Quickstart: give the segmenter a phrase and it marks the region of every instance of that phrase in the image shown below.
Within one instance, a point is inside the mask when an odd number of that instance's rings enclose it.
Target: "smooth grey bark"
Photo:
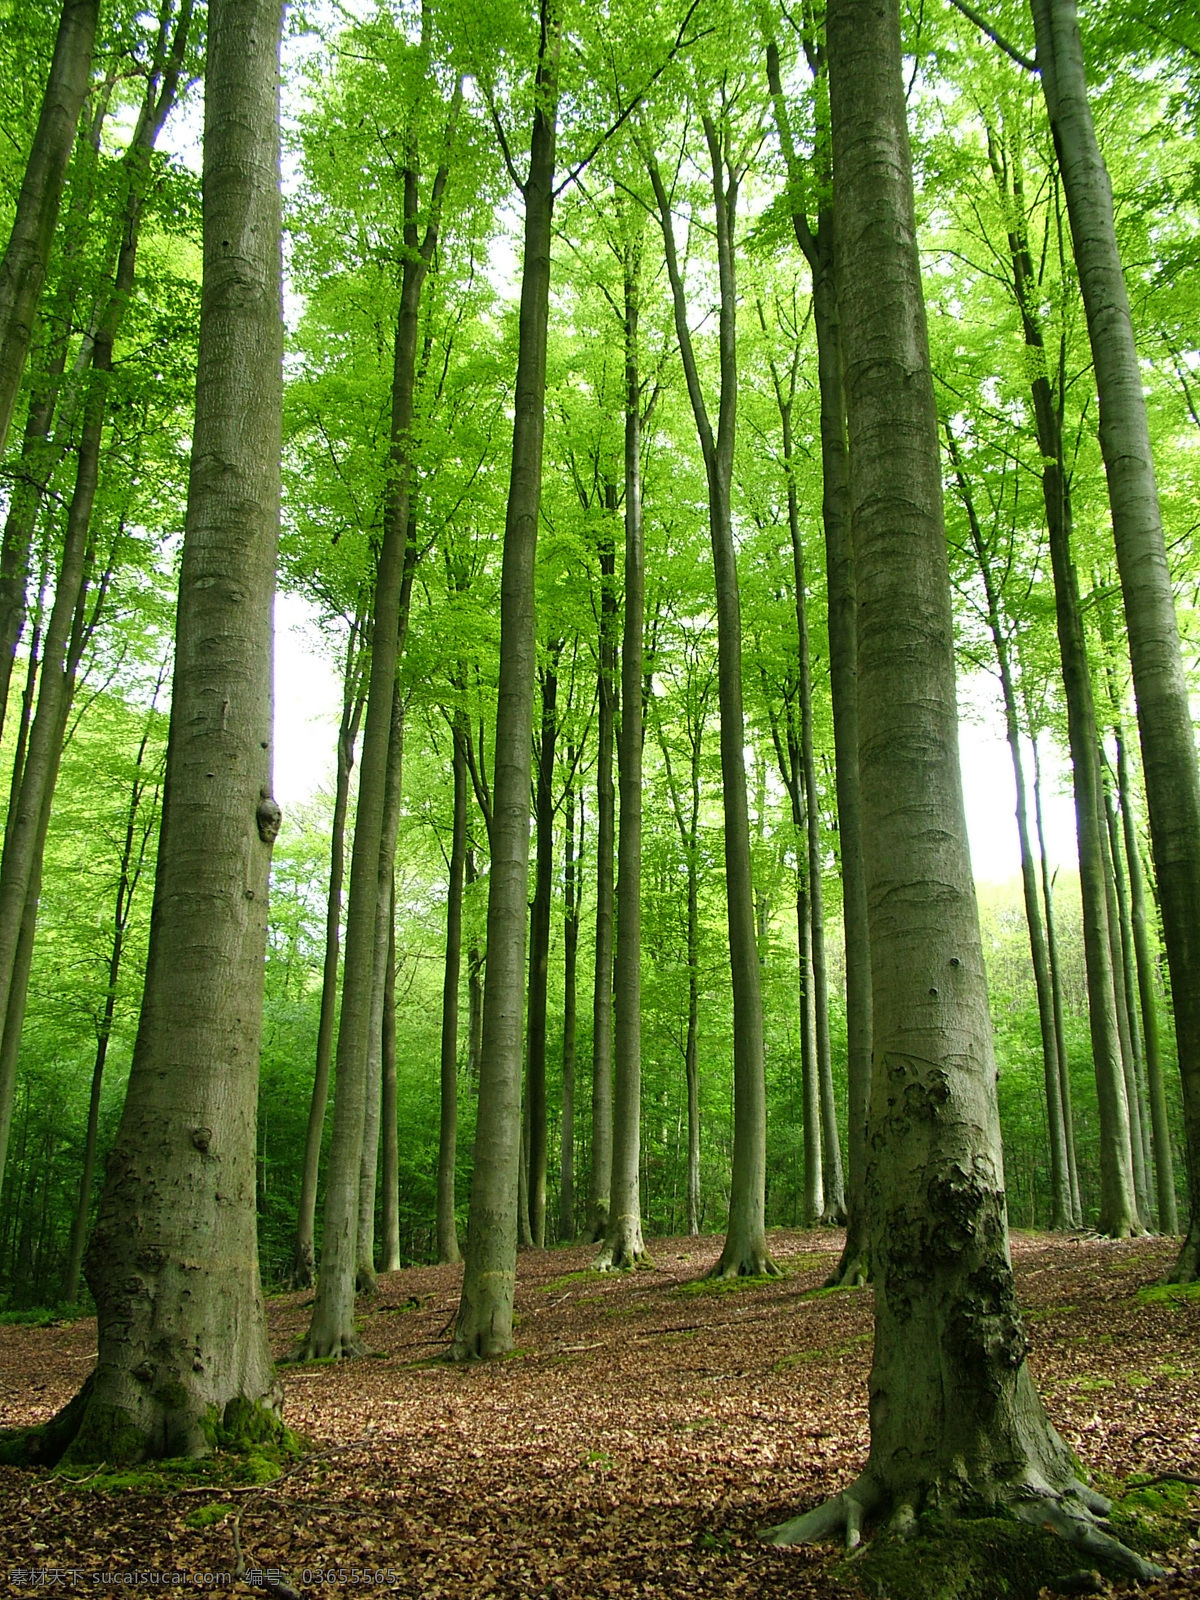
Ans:
[[[1200,775],[1158,500],[1141,373],[1113,218],[1111,187],[1091,116],[1074,0],[1031,0],[1040,73],[1064,188],[1099,397],[1099,435],[1106,473],[1137,709],[1150,832],[1172,990],[1183,1097],[1190,1208],[1189,1232],[1171,1276],[1178,1281],[1193,1281],[1200,1270],[1200,916]]]
[[[609,1221],[606,1234],[594,1265],[602,1271],[636,1267],[647,1259],[642,1229],[640,1198],[641,1035],[641,864],[645,566],[641,472],[641,384],[639,366],[642,228],[626,217],[627,236],[622,240],[624,380],[624,609],[621,651],[621,724],[618,743],[620,818],[616,903],[616,940],[613,987],[614,1030],[613,1147]]]
[[[531,1244],[544,1249],[546,1226],[546,1193],[548,1158],[548,1127],[546,1081],[547,990],[554,861],[554,779],[557,726],[558,664],[564,642],[559,638],[549,643],[547,664],[541,674],[541,723],[538,743],[535,803],[536,854],[534,894],[530,909],[529,962],[529,992],[526,1031],[526,1089],[528,1109],[527,1196]]]
[[[1073,1224],[1070,1183],[1052,980],[1028,824],[1028,808],[1017,699],[1013,680],[1011,654],[990,554],[977,513],[973,494],[951,424],[947,419],[945,432],[952,465],[967,518],[973,549],[984,587],[988,622],[1000,678],[1008,744],[1013,767],[1016,798],[1016,814],[1023,892],[1042,1043],[1050,1164],[1051,1230],[1068,1230]]]
[[[598,541],[600,577],[598,654],[596,886],[591,1115],[591,1150],[587,1233],[590,1242],[602,1242],[607,1233],[610,1206],[613,1136],[612,1072],[612,1005],[615,887],[615,796],[613,776],[616,652],[615,548],[607,518]],[[615,513],[615,492],[608,510]]]
[[[1144,873],[1132,805],[1133,791],[1124,732],[1119,724],[1114,729],[1117,763],[1118,794],[1129,879],[1131,920],[1138,990],[1140,999],[1159,1226],[1164,1235],[1176,1235],[1179,1230],[1172,1148],[1160,1049],[1155,964],[1151,948]]]
[[[145,769],[152,722],[148,718],[134,761],[134,774],[130,786],[115,897],[104,1006],[96,1025],[96,1048],[91,1081],[80,1184],[61,1289],[62,1303],[73,1306],[77,1301],[95,1177],[100,1103],[108,1050],[111,1037],[126,937],[133,905],[151,839],[158,821],[156,802],[151,808],[148,822],[143,819],[147,792],[153,775]]]
[[[402,791],[405,698],[398,681],[394,689],[379,850],[374,942],[372,950],[372,987],[368,1028],[367,1077],[359,1181],[355,1279],[356,1293],[375,1293],[375,1221],[382,1104],[384,1015],[389,951],[392,947],[394,867]],[[403,651],[407,629],[415,552],[411,524],[406,541],[405,571],[401,589],[398,655]]]
[[[18,198],[11,232],[0,266],[0,454],[5,446],[23,374],[37,308],[50,257],[66,172],[89,82],[100,0],[64,0],[47,86]]]
[[[278,116],[279,0],[214,0],[209,9],[204,141],[204,257],[195,425],[179,594],[169,747],[145,989],[128,1090],[85,1267],[98,1310],[98,1365],[78,1396],[47,1429],[47,1453],[87,1462],[206,1454],[220,1437],[260,1436],[279,1410],[280,1394],[269,1352],[258,1268],[255,1202],[255,1124],[269,862],[281,815],[271,796],[271,639],[282,439],[282,347]]]
[[[1149,1566],[1099,1531],[1092,1514],[1103,1502],[1077,1481],[1078,1464],[1046,1416],[1025,1360],[1027,1346],[1009,1259],[991,1025],[959,770],[952,609],[942,504],[938,428],[920,278],[901,58],[899,6],[894,0],[830,0],[827,18],[839,257],[859,613],[860,755],[872,962],[875,1042],[868,1191],[870,1214],[890,1222],[874,1231],[875,1343],[870,1383],[871,1450],[862,1476],[827,1505],[772,1532],[777,1543],[829,1536],[840,1527],[856,1545],[866,1516],[884,1516],[903,1535],[928,1504],[949,1519],[956,1507],[1007,1509],[1037,1525],[1059,1525],[1088,1550],[1121,1551],[1131,1572],[1146,1575]]]
[[[476,1141],[463,1286],[450,1354],[457,1360],[501,1355],[511,1348],[516,1255],[516,1216],[521,1127],[521,1083],[533,691],[536,671],[535,559],[541,496],[554,171],[562,14],[559,0],[542,0],[529,169],[523,186],[525,224],[511,472],[502,560],[500,674],[496,725],[487,932],[488,948]]]
[[[296,1237],[291,1277],[292,1288],[312,1287],[316,1277],[315,1224],[320,1154],[326,1117],[337,1010],[345,857],[345,834],[354,751],[365,702],[363,631],[366,619],[360,607],[349,632],[343,678],[343,703],[338,735],[334,806],[331,824],[329,885],[326,904],[325,946],[314,1077],[304,1151]]]
[[[1072,515],[1071,491],[1063,444],[1061,406],[1064,382],[1061,347],[1057,405],[1051,388],[1025,221],[1022,175],[1019,164],[1005,165],[1004,153],[989,134],[989,159],[1010,223],[1008,242],[1012,273],[1010,281],[1022,322],[1023,339],[1031,359],[1031,396],[1034,430],[1042,462],[1041,475],[1054,585],[1056,618],[1073,774],[1091,1040],[1099,1110],[1101,1192],[1098,1230],[1114,1237],[1126,1237],[1140,1227],[1135,1198],[1129,1119],[1117,1019],[1111,944],[1109,936],[1096,720],[1076,571],[1071,553]]]
[[[448,882],[439,1079],[440,1091],[439,1143],[436,1203],[436,1240],[439,1262],[452,1263],[461,1260],[455,1210],[455,1182],[457,1147],[457,1088],[459,995],[461,971],[463,894],[467,848],[467,770],[463,713],[458,710],[452,720],[452,760],[453,812]]]
[[[814,331],[816,335],[822,476],[822,519],[825,542],[830,684],[835,750],[835,776],[842,889],[846,995],[848,1107],[847,1135],[846,1242],[829,1285],[864,1283],[869,1272],[869,1234],[864,1190],[871,1055],[871,977],[861,830],[861,801],[858,776],[857,603],[851,525],[841,328],[835,280],[836,250],[828,126],[823,123],[814,153],[814,182],[808,182],[791,133],[776,40],[767,38],[766,63],[775,119],[792,191],[793,232],[811,270]],[[811,73],[819,84],[827,79],[827,54],[819,33],[806,21],[801,39]],[[816,202],[815,226],[807,212],[810,191]]]
[[[560,1170],[558,1236],[562,1240],[573,1238],[575,1230],[575,1108],[577,1009],[577,954],[582,897],[583,811],[581,804],[578,817],[579,829],[577,845],[575,794],[572,777],[564,801],[565,825],[564,854],[564,997],[562,1063],[562,1113],[560,1129]],[[576,769],[578,752],[568,745],[566,766],[573,775]]]
[[[395,937],[395,872],[389,890],[389,902],[393,910],[388,925],[388,947],[384,986],[382,1025],[381,1150],[381,1168],[382,1194],[381,1211],[383,1272],[392,1272],[401,1269],[399,1221],[399,1132],[397,1124],[396,954]]]
[[[296,1353],[301,1360],[358,1353],[353,1314],[358,1254],[359,1201],[377,963],[375,959],[382,860],[385,850],[385,807],[402,625],[408,613],[402,602],[405,580],[412,581],[408,547],[413,471],[412,442],[421,292],[436,251],[451,143],[461,102],[461,86],[456,86],[448,113],[446,148],[430,189],[426,229],[418,230],[419,184],[415,135],[407,142],[410,164],[403,173],[403,255],[400,299],[394,341],[389,458],[381,542],[376,570],[374,619],[348,901],[343,988],[337,1040],[333,1128],[326,1184],[321,1266],[311,1324]]]
[[[467,950],[468,1018],[468,1081],[474,1091],[478,1084],[482,1046],[484,953],[480,949],[477,940],[473,938]],[[479,880],[473,846],[468,846],[466,858],[465,882],[468,890]]]
[[[718,687],[724,820],[726,896],[734,1015],[734,1138],[728,1226],[722,1254],[712,1273],[720,1277],[776,1273],[765,1231],[766,1141],[765,1069],[760,975],[756,934],[744,752],[740,604],[731,508],[732,473],[737,403],[735,225],[739,178],[732,168],[724,136],[707,113],[702,117],[710,161],[716,224],[720,291],[719,336],[720,391],[717,430],[713,431],[697,367],[687,317],[687,299],[676,250],[671,205],[655,161],[648,165],[662,231],[679,346],[706,474],[718,622]]]

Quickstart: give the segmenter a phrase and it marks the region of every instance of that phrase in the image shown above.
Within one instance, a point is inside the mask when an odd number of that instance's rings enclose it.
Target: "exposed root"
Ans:
[[[293,1350],[279,1359],[283,1362],[299,1364],[312,1361],[327,1360],[355,1359],[367,1354],[366,1348],[360,1344],[353,1333],[344,1333],[332,1338],[318,1338],[311,1333]]]
[[[783,1271],[764,1248],[763,1251],[729,1256],[724,1254],[704,1277],[717,1280],[745,1277],[781,1277]]]
[[[1200,1276],[1200,1218],[1193,1218],[1189,1231],[1184,1241],[1178,1257],[1167,1278],[1168,1282],[1176,1284],[1189,1284],[1197,1281]]]
[[[1099,1525],[1112,1507],[1106,1499],[1077,1481],[1060,1494],[1025,1487],[993,1509],[991,1526],[999,1519],[1022,1522],[1056,1537],[1091,1564],[1142,1582],[1164,1576],[1164,1570],[1141,1556]],[[827,1542],[841,1536],[847,1552],[855,1552],[862,1544],[864,1523],[881,1511],[885,1497],[866,1473],[840,1494],[794,1519],[761,1532],[759,1538],[779,1546]],[[930,1530],[918,1517],[915,1502],[904,1500],[893,1505],[876,1545],[904,1543],[927,1531],[947,1541],[949,1551],[983,1525],[983,1519],[942,1517]],[[1083,1579],[1088,1575],[1082,1572],[1067,1577]]]
[[[614,1220],[597,1256],[592,1265],[592,1270],[601,1272],[630,1270],[651,1265],[645,1246],[639,1217],[619,1217]]]
[[[835,1228],[845,1227],[847,1220],[847,1214],[844,1203],[839,1200],[826,1205],[819,1220],[819,1226]]]

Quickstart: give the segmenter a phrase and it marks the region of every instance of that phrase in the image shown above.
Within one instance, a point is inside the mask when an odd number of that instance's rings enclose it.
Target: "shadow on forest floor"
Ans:
[[[13,1569],[232,1571],[235,1513],[249,1566],[284,1569],[295,1588],[315,1594],[333,1583],[430,1600],[719,1596],[827,1598],[856,1592],[831,1578],[835,1552],[763,1547],[754,1532],[824,1498],[851,1478],[866,1449],[865,1393],[871,1329],[871,1291],[817,1294],[841,1243],[834,1232],[775,1231],[770,1247],[787,1275],[710,1293],[681,1292],[720,1254],[718,1237],[650,1240],[653,1269],[610,1278],[588,1273],[593,1246],[524,1253],[519,1263],[517,1353],[505,1362],[458,1369],[438,1360],[456,1307],[460,1268],[421,1267],[379,1277],[378,1294],[359,1303],[363,1335],[374,1356],[351,1364],[283,1367],[287,1423],[312,1438],[315,1451],[274,1485],[164,1490],[161,1478],[119,1493],[42,1473],[0,1469],[0,1590]],[[1034,1349],[1033,1368],[1059,1430],[1092,1471],[1110,1477],[1196,1471],[1200,1456],[1200,1300],[1140,1298],[1174,1255],[1161,1241],[1108,1241],[1016,1234],[1012,1249]],[[62,1327],[0,1327],[0,1427],[43,1421],[76,1390],[94,1354],[94,1321]],[[273,1348],[283,1355],[308,1323],[304,1293],[269,1301]],[[1193,1539],[1181,1570],[1140,1593],[1165,1598],[1200,1595],[1200,1548]]]

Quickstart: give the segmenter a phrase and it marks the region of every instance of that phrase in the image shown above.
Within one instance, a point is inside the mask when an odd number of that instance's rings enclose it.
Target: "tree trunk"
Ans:
[[[557,670],[563,642],[559,638],[548,645],[548,661],[542,678],[535,807],[536,841],[535,887],[530,915],[529,988],[527,1030],[528,1170],[527,1175],[530,1234],[533,1247],[545,1248],[548,1135],[546,1088],[546,1044],[548,967],[554,863],[554,771],[557,728],[556,714],[558,679]]]
[[[1073,1224],[1066,1136],[1053,991],[1028,824],[1028,810],[1016,696],[1013,681],[1008,639],[1001,616],[1000,601],[988,552],[953,429],[948,421],[945,428],[950,455],[967,517],[974,551],[984,586],[989,626],[1000,676],[1008,742],[1013,766],[1021,873],[1042,1044],[1050,1165],[1051,1207],[1050,1228],[1056,1230],[1068,1230]]]
[[[738,181],[729,168],[722,138],[710,117],[704,116],[704,127],[710,157],[717,228],[720,293],[720,396],[717,434],[712,431],[693,352],[684,287],[676,253],[670,205],[656,164],[650,170],[662,229],[679,346],[706,471],[717,606],[721,768],[723,786],[727,908],[734,1018],[734,1142],[728,1227],[722,1255],[713,1270],[715,1276],[758,1275],[778,1271],[768,1252],[765,1230],[766,1145],[765,1073],[760,977],[756,936],[744,754],[745,735],[742,702],[740,605],[731,509],[731,486],[737,398],[734,226]]]
[[[125,941],[133,903],[156,818],[138,830],[139,815],[144,804],[147,784],[144,768],[151,727],[149,720],[142,735],[135,761],[135,773],[130,791],[114,907],[113,934],[108,963],[108,978],[103,1011],[97,1026],[97,1045],[91,1083],[85,1138],[83,1167],[61,1291],[63,1304],[74,1305],[77,1300],[94,1185],[101,1093],[114,1016]]]
[[[566,819],[564,873],[564,994],[562,1080],[562,1117],[560,1133],[560,1189],[558,1235],[564,1241],[575,1237],[575,1115],[577,1004],[577,958],[580,908],[582,897],[583,811],[580,806],[578,852],[575,837],[575,797],[573,779],[569,782],[564,804]],[[577,750],[567,747],[567,764],[571,775],[576,771]]]
[[[502,562],[500,677],[496,724],[487,935],[488,952],[475,1157],[461,1302],[451,1348],[455,1360],[500,1355],[511,1349],[516,1250],[516,1210],[521,1129],[521,1081],[533,689],[536,672],[535,561],[541,490],[556,123],[562,17],[559,0],[543,0],[529,171],[524,188],[525,226],[511,474]]]
[[[382,1088],[381,1092],[382,1144],[382,1196],[383,1272],[393,1272],[401,1269],[399,1218],[399,1149],[397,1117],[396,960],[395,935],[395,872],[388,897],[393,910],[389,921],[382,1024]]]
[[[354,749],[365,700],[361,641],[364,621],[360,611],[351,629],[344,668],[342,713],[338,736],[334,807],[331,825],[329,888],[326,909],[325,948],[314,1079],[306,1135],[298,1213],[297,1233],[291,1279],[293,1289],[312,1287],[316,1279],[315,1218],[320,1156],[327,1107],[337,1005],[345,851],[345,832]]]
[[[89,79],[100,0],[64,0],[48,81],[17,203],[11,234],[0,267],[0,455],[4,449],[23,374],[36,310],[50,258],[65,176]]]
[[[436,1210],[436,1237],[439,1262],[454,1263],[461,1260],[455,1210],[455,1182],[457,1147],[457,1079],[459,994],[461,967],[463,890],[467,849],[467,770],[462,713],[457,712],[453,728],[453,820],[448,883],[440,1065],[440,1115]]]
[[[602,1242],[608,1231],[613,1145],[612,1060],[612,1016],[615,871],[615,795],[612,775],[615,715],[616,627],[615,556],[610,526],[606,518],[599,540],[600,588],[598,698],[596,784],[597,788],[596,911],[593,1001],[592,1126],[588,1229],[589,1242]]]
[[[417,230],[418,194],[416,134],[408,145],[412,164],[404,171],[404,257],[394,345],[390,447],[382,535],[376,574],[375,606],[362,755],[351,866],[342,1001],[337,1038],[334,1118],[326,1191],[321,1267],[311,1325],[296,1354],[302,1359],[355,1355],[358,1349],[353,1314],[358,1245],[360,1183],[373,1023],[377,932],[381,861],[384,855],[386,790],[401,635],[404,583],[412,578],[407,549],[413,474],[412,441],[421,291],[435,252],[448,165],[441,162],[431,188],[428,222],[422,237]],[[457,119],[461,92],[456,88],[447,117],[451,134]]]
[[[355,1281],[356,1293],[374,1294],[376,1288],[374,1258],[376,1197],[380,1147],[380,1127],[382,1096],[384,1015],[389,951],[393,942],[394,908],[393,901],[395,853],[402,795],[404,700],[398,681],[394,693],[385,782],[383,815],[380,842],[367,1062],[367,1087],[360,1161]],[[405,573],[401,592],[398,655],[404,650],[415,553],[411,526],[406,543]]]
[[[1111,188],[1091,117],[1074,0],[1032,0],[1039,67],[1066,197],[1079,281],[1086,314],[1100,407],[1099,434],[1106,471],[1140,731],[1150,831],[1172,990],[1183,1095],[1190,1206],[1189,1232],[1172,1275],[1177,1281],[1193,1281],[1200,1270],[1200,922],[1200,775],[1159,508],[1140,367],[1113,220]]]
[[[483,1012],[483,980],[484,958],[476,939],[472,939],[467,951],[468,973],[468,1080],[472,1090],[476,1090],[479,1082],[482,1047]],[[467,847],[465,881],[468,889],[478,881],[474,847]]]
[[[607,1232],[595,1264],[601,1270],[633,1268],[646,1260],[640,1204],[641,997],[641,857],[645,574],[641,477],[641,392],[638,339],[642,229],[626,214],[623,246],[624,359],[625,363],[624,474],[625,497],[624,614],[621,653],[621,725],[618,749],[620,804],[616,914],[616,942],[613,995],[615,1045],[611,1206]]]
[[[82,1391],[45,1431],[43,1455],[113,1463],[151,1456],[197,1455],[272,1427],[281,1400],[268,1349],[258,1268],[255,1204],[255,1119],[269,861],[280,813],[271,796],[271,622],[279,500],[282,346],[278,155],[278,58],[281,12],[278,2],[215,0],[209,9],[204,151],[204,263],[194,444],[182,562],[169,747],[145,993],[125,1107],[107,1173],[85,1272],[98,1308],[99,1364]],[[223,248],[231,236],[243,241],[235,254]]]
[[[876,1070],[872,1084],[868,1211],[890,1223],[874,1231],[875,1345],[870,1384],[871,1449],[863,1475],[831,1503],[774,1532],[778,1542],[827,1537],[838,1526],[857,1544],[864,1515],[888,1514],[897,1533],[909,1532],[926,1504],[951,1518],[955,1507],[1007,1509],[1038,1524],[1059,1522],[1086,1549],[1127,1554],[1129,1570],[1146,1576],[1148,1565],[1097,1531],[1085,1502],[1103,1503],[1076,1480],[1077,1464],[1047,1419],[1024,1358],[1027,1347],[1009,1260],[991,1027],[959,769],[953,623],[942,505],[937,419],[921,288],[901,59],[899,6],[892,0],[831,0],[827,13],[840,295],[844,329],[856,567],[859,597],[860,753],[872,965]]]

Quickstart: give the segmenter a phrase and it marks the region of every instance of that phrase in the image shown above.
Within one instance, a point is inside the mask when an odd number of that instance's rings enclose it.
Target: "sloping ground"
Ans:
[[[613,1278],[588,1274],[589,1247],[525,1254],[520,1261],[518,1353],[505,1362],[460,1369],[437,1361],[457,1304],[459,1268],[416,1268],[383,1277],[361,1320],[372,1359],[283,1369],[288,1423],[310,1436],[315,1450],[279,1481],[252,1489],[73,1485],[51,1475],[0,1470],[0,1588],[14,1569],[231,1571],[235,1513],[248,1565],[283,1569],[294,1587],[315,1593],[335,1582],[413,1597],[571,1597],[832,1597],[853,1592],[829,1576],[835,1553],[765,1548],[754,1532],[824,1498],[851,1477],[866,1448],[865,1392],[871,1329],[871,1292],[815,1293],[835,1260],[839,1235],[778,1231],[771,1239],[784,1279],[719,1289],[694,1282],[719,1254],[718,1238],[652,1240],[653,1270]],[[1057,1426],[1087,1465],[1102,1475],[1200,1473],[1200,1299],[1139,1299],[1160,1277],[1172,1253],[1160,1242],[1016,1236],[1013,1247],[1039,1382]],[[94,1355],[94,1323],[57,1328],[0,1327],[0,1426],[42,1421],[74,1392]],[[1200,1595],[1200,1549],[1194,1517],[1170,1578],[1142,1592],[1159,1598]],[[269,1302],[274,1348],[282,1356],[308,1323],[304,1295]]]

